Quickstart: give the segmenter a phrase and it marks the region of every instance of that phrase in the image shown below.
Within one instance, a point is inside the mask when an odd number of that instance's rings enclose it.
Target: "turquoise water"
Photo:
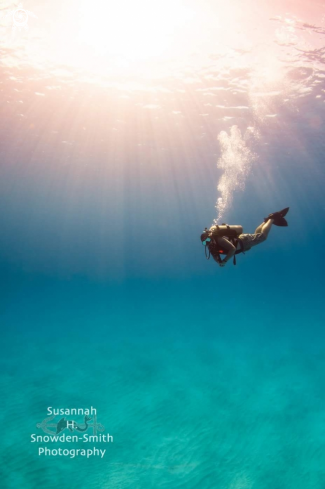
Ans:
[[[323,7],[317,3],[274,2],[243,11],[234,0],[224,14],[240,38],[223,37],[224,43],[190,46],[186,59],[177,52],[164,58],[155,57],[119,66],[111,53],[103,72],[67,63],[62,51],[53,55],[54,31],[64,26],[64,4],[59,4],[62,17],[48,19],[36,0],[27,6],[38,18],[31,18],[28,32],[2,23],[1,96],[0,236],[1,406],[1,486],[6,489],[71,488],[267,489],[271,488],[320,489],[324,487],[325,392],[323,240],[324,236],[324,130]],[[272,227],[268,240],[223,268],[205,259],[199,235],[223,209],[222,221],[243,225],[245,233],[253,232],[268,214],[289,206],[288,228]],[[47,435],[36,425],[47,419],[55,428],[63,414],[49,421],[48,409],[96,408],[98,421],[113,441],[33,443],[31,435]],[[186,3],[202,14],[195,41],[213,26],[214,5]],[[54,450],[88,450],[105,449],[105,455],[61,455]],[[84,415],[65,415],[67,419],[84,427]],[[7,3],[5,13],[16,6]],[[45,447],[51,454],[39,453]]]
[[[312,302],[316,311],[308,312],[309,301],[290,278],[281,282],[266,264],[265,271],[272,277],[262,292],[256,292],[256,281],[238,282],[237,287],[248,287],[239,294],[219,290],[214,279],[148,285],[136,282],[127,287],[114,288],[92,285],[51,283],[51,293],[46,283],[30,284],[27,292],[25,283],[15,301],[21,312],[7,312],[4,317],[8,332],[4,335],[9,341],[2,355],[3,426],[8,427],[2,440],[5,487],[35,487],[36,483],[46,487],[179,487],[290,487],[294,480],[296,487],[321,487],[322,478],[324,415],[324,393],[323,389],[324,363],[321,299],[320,293]],[[45,418],[47,407],[97,407],[99,420],[114,438],[112,445],[97,443],[98,447],[108,450],[103,458],[40,458],[29,435],[40,432],[34,426]]]

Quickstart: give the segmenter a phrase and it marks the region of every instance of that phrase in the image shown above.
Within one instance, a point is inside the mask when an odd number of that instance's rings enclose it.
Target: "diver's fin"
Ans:
[[[274,216],[274,220],[273,224],[277,226],[285,227],[289,225],[288,224],[285,218],[281,216]]]
[[[264,220],[266,223],[269,219],[273,219],[274,220],[273,224],[278,226],[285,227],[289,225],[284,217],[288,212],[289,211],[289,207],[288,207],[282,210],[271,214],[266,218]]]
[[[288,214],[289,208],[290,207],[288,207],[280,211],[279,212],[279,213],[281,216],[282,217],[286,216],[287,212]]]

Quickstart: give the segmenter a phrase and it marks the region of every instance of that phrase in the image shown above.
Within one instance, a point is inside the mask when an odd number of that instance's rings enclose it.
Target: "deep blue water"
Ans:
[[[324,236],[324,119],[323,19],[323,7],[315,2],[309,18],[303,1],[290,17],[297,39],[281,44],[287,23],[280,19],[281,35],[275,30],[280,51],[274,57],[284,63],[277,78],[260,82],[254,64],[239,68],[230,55],[228,67],[216,66],[211,45],[211,65],[190,66],[181,73],[143,82],[142,88],[127,88],[132,79],[142,75],[117,75],[110,86],[108,76],[87,83],[74,68],[71,80],[65,80],[46,67],[22,61],[20,46],[4,44],[1,65],[0,269],[1,373],[1,486],[7,489],[58,488],[106,488],[267,489],[271,488],[322,489],[325,483],[325,464]],[[199,234],[216,219],[217,186],[224,171],[217,165],[223,155],[218,137],[223,130],[228,134],[235,125],[243,134],[252,126],[258,135],[246,144],[255,155],[244,177],[245,187],[236,189],[222,219],[229,223],[242,224],[245,232],[252,232],[269,213],[290,206],[287,228],[273,226],[267,241],[221,269],[215,262],[205,260]],[[96,408],[98,420],[114,438],[111,443],[31,443],[31,434],[45,435],[36,425],[48,416],[46,408]],[[106,449],[104,457],[40,455],[39,448],[51,449]],[[240,170],[242,158],[235,158],[242,140],[233,142],[229,185]],[[302,50],[303,35],[317,38]],[[73,419],[83,426],[83,416],[65,416]],[[292,49],[291,58],[282,60],[286,50]],[[268,13],[263,22],[274,27]],[[273,6],[281,15],[281,4]],[[248,54],[254,54],[254,40]]]

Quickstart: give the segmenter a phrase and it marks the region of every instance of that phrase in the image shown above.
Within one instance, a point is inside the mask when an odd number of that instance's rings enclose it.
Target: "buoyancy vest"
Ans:
[[[217,238],[224,237],[235,246],[236,250],[233,260],[233,264],[236,265],[236,255],[240,253],[244,253],[244,246],[242,241],[238,236],[243,233],[243,227],[239,225],[228,225],[224,223],[219,226],[217,225],[210,228],[208,232],[211,238],[211,242],[207,246],[209,252],[208,256],[205,248],[206,258],[209,259],[211,254],[219,264],[222,260],[220,256],[221,254],[227,255],[228,252],[224,250],[218,245]],[[237,248],[239,244],[239,250]]]

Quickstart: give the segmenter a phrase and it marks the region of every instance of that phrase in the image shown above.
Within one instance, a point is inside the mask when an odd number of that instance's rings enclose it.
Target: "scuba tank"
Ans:
[[[212,236],[217,237],[223,237],[223,236],[231,238],[232,237],[237,237],[241,234],[243,233],[243,227],[239,225],[228,225],[224,223],[221,225],[216,225],[212,226],[209,230]]]
[[[205,248],[205,254],[207,259],[209,259],[211,251],[216,260],[220,263],[221,261],[220,254],[226,254],[226,252],[216,247],[213,241],[213,238],[226,237],[235,247],[239,241],[241,249],[236,251],[236,254],[243,252],[243,245],[242,241],[238,238],[243,232],[243,227],[239,225],[229,225],[225,223],[221,225],[214,225],[209,228],[211,229],[205,228],[205,229],[201,236],[201,241]],[[234,255],[234,264],[236,264],[236,259]],[[207,249],[209,250],[209,254],[207,256]],[[213,247],[215,249],[212,251]]]

